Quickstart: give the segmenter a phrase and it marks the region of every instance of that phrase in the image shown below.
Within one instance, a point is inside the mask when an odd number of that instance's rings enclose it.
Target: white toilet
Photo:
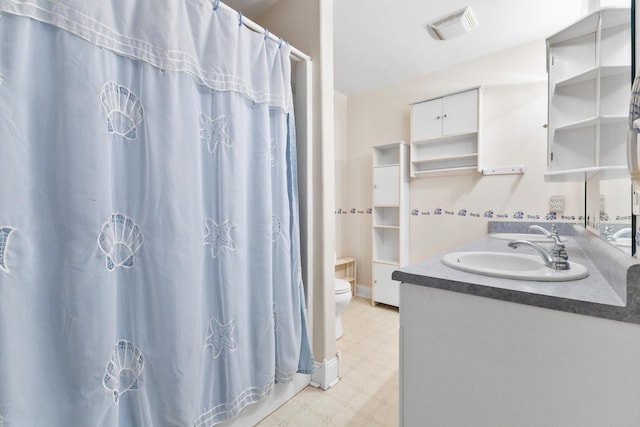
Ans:
[[[343,334],[343,330],[342,321],[340,315],[341,311],[348,305],[351,299],[351,284],[347,281],[342,279],[336,278],[335,281],[335,301],[336,305],[335,310],[335,314],[336,316],[335,321],[336,339],[339,339]]]

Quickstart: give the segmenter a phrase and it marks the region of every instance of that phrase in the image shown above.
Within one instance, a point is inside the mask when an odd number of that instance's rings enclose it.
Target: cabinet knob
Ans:
[[[436,119],[439,119],[437,120],[441,119],[441,116],[436,116]]]
[[[447,116],[447,114],[444,114],[443,117],[446,118]]]

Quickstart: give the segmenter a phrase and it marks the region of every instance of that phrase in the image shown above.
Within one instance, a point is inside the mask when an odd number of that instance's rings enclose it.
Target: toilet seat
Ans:
[[[341,279],[337,279],[336,277],[335,284],[335,294],[338,294],[351,293],[351,285],[348,281]]]

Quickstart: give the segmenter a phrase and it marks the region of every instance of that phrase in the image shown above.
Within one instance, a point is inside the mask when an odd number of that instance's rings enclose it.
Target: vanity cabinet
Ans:
[[[546,181],[585,181],[597,174],[606,179],[623,177],[626,173],[626,135],[631,83],[631,48],[630,9],[622,7],[607,7],[592,13],[547,39],[549,87],[548,160],[548,171],[545,175]]]
[[[640,325],[620,322],[411,284],[402,283],[400,305],[400,426],[480,426],[503,427],[524,426],[637,427],[640,416],[640,362]]]
[[[409,221],[409,165],[409,150],[407,144],[402,141],[373,146],[373,165],[372,252],[372,305],[378,302],[395,306],[399,306],[399,282],[390,279],[393,271],[408,264],[409,237],[408,233]]]
[[[480,138],[480,109],[482,93],[481,88],[475,88],[470,90],[420,102],[411,105],[411,163],[410,172],[412,177],[437,172],[460,170],[476,170],[479,166]]]

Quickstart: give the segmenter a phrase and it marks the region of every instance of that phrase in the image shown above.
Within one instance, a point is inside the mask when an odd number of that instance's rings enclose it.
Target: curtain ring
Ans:
[[[283,43],[283,39],[281,36],[279,39],[279,48],[282,48]]]
[[[219,8],[220,0],[215,0],[213,9],[215,12]]]
[[[267,40],[269,36],[269,32],[267,28],[265,28],[264,36],[264,40]]]
[[[243,16],[242,12],[239,12],[239,26],[241,27],[243,24]]]

